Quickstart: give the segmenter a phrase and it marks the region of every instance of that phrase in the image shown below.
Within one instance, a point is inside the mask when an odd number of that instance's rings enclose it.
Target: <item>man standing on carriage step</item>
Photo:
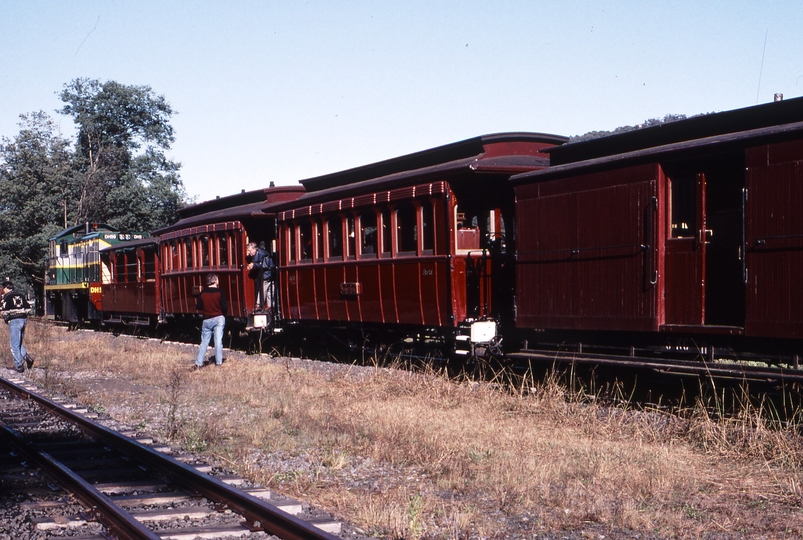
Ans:
[[[0,310],[3,320],[9,325],[10,346],[16,369],[19,373],[24,373],[26,364],[28,369],[32,368],[34,361],[28,354],[23,343],[28,314],[30,307],[25,296],[18,292],[15,293],[13,283],[7,279],[2,282],[2,299],[0,303]]]
[[[251,261],[247,266],[248,274],[255,281],[255,310],[269,310],[271,306],[272,280],[273,277],[274,263],[271,256],[262,248],[252,241],[246,247],[247,256],[251,257]]]

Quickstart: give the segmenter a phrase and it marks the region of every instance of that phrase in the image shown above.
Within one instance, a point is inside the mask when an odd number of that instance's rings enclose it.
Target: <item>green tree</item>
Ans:
[[[22,278],[30,284],[41,285],[49,239],[65,226],[69,201],[74,197],[75,177],[73,166],[73,155],[70,143],[60,135],[53,121],[46,113],[41,111],[20,116],[20,132],[12,141],[4,137],[0,143],[0,236],[0,272],[18,281]]]
[[[72,117],[78,127],[75,162],[79,180],[75,205],[74,224],[86,221],[101,221],[126,229],[150,230],[175,222],[178,217],[176,210],[182,206],[186,197],[178,171],[181,165],[166,158],[165,153],[174,141],[173,129],[169,122],[173,111],[163,96],[156,95],[149,86],[122,85],[114,81],[101,82],[80,77],[67,84],[59,95],[65,105],[59,112]]]
[[[642,124],[621,126],[612,131],[594,131],[588,132],[582,135],[577,135],[570,138],[569,143],[575,143],[619,134],[629,132],[682,120],[688,117],[684,114],[668,114],[661,118],[646,119]]]

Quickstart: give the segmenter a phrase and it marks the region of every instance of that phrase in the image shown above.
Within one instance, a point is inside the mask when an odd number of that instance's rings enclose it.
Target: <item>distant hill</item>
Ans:
[[[568,144],[580,142],[637,130],[686,119],[688,117],[684,114],[668,114],[661,118],[654,118],[646,120],[640,124],[629,126],[621,126],[612,131],[594,131],[588,132],[582,135],[576,135],[569,138]]]

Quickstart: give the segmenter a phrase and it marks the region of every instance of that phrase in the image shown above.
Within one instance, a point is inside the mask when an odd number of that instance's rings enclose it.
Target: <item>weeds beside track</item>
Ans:
[[[600,404],[593,392],[571,390],[556,380],[522,377],[514,384],[450,379],[437,372],[395,370],[378,365],[363,367],[230,352],[225,366],[190,373],[195,348],[103,334],[74,332],[32,324],[25,342],[43,365],[36,374],[40,382],[106,410],[109,414],[202,453],[273,489],[301,497],[360,527],[367,534],[388,538],[496,538],[555,534],[574,539],[603,533],[607,538],[654,537],[798,537],[803,534],[801,511],[801,440],[795,425],[774,426],[765,411],[746,403],[743,413],[724,419],[693,403],[683,410],[637,409],[623,395],[616,407]]]

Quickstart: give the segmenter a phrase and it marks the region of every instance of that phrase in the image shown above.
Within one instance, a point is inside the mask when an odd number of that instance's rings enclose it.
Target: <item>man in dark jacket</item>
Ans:
[[[206,276],[206,286],[197,298],[196,303],[196,308],[203,313],[203,318],[200,348],[197,355],[195,365],[196,370],[202,368],[205,364],[204,360],[213,332],[215,340],[215,355],[216,365],[220,366],[223,362],[223,355],[222,351],[225,322],[225,318],[228,308],[227,300],[223,291],[218,288],[218,278],[215,274],[211,273]]]
[[[10,346],[16,369],[19,373],[24,372],[27,363],[28,370],[32,368],[34,361],[28,354],[23,342],[28,313],[30,306],[25,296],[18,292],[15,293],[13,283],[7,279],[2,284],[2,300],[0,304],[0,310],[3,320],[9,325]]]
[[[252,242],[246,245],[247,255],[251,258],[251,262],[247,265],[247,269],[255,284],[255,310],[269,310],[271,306],[271,298],[273,277],[274,263],[270,255],[263,249],[258,247],[256,243]]]

